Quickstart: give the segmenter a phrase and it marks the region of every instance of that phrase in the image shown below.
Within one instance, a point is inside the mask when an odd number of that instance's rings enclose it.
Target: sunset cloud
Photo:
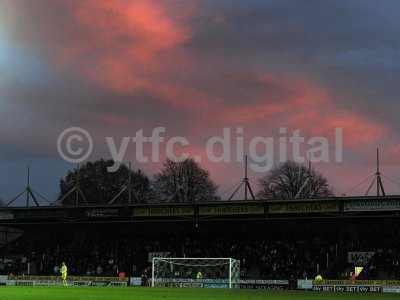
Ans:
[[[82,38],[72,41],[70,45],[66,45],[62,55],[62,61],[66,64],[82,64],[82,73],[103,87],[108,87],[116,92],[125,93],[131,93],[145,89],[151,89],[154,84],[152,76],[162,63],[162,55],[179,47],[187,41],[190,36],[189,28],[175,20],[169,13],[163,2],[148,0],[130,1],[118,0],[114,1],[100,0],[90,0],[76,4],[72,10],[72,15],[84,34]]]
[[[277,137],[280,128],[300,129],[305,136],[321,136],[332,139],[336,127],[344,128],[344,164],[318,165],[341,190],[366,170],[362,166],[369,164],[378,145],[385,149],[387,166],[399,164],[398,79],[400,72],[396,59],[400,49],[398,11],[400,7],[396,1],[381,4],[378,11],[371,0],[345,2],[289,1],[275,0],[250,2],[156,0],[89,0],[83,1],[39,0],[35,1],[7,0],[0,3],[0,99],[2,161],[15,160],[24,165],[45,160],[59,163],[58,168],[47,162],[48,174],[42,181],[45,188],[57,190],[58,179],[67,168],[58,156],[55,145],[59,133],[69,126],[80,126],[90,131],[96,141],[103,141],[105,136],[131,136],[141,128],[147,133],[156,126],[165,126],[168,136],[178,135],[187,137],[191,143],[187,150],[193,155],[205,156],[204,141],[211,136],[221,135],[223,127],[243,127],[248,138],[257,135]],[[215,164],[203,160],[202,163],[221,186],[226,187],[242,175],[241,163]],[[150,173],[156,172],[162,164],[139,166]],[[108,155],[103,146],[97,146],[94,158]],[[0,193],[16,189],[0,180]],[[24,180],[18,177],[12,181]]]

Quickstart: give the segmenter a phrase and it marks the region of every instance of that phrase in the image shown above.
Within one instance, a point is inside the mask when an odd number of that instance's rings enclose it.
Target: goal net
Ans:
[[[240,261],[232,258],[166,258],[154,257],[152,264],[152,287],[190,287],[213,288],[239,288],[240,272]]]

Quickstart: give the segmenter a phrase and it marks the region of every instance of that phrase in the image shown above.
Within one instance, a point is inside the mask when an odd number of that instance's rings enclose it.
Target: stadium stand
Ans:
[[[397,211],[398,199],[377,202],[374,198],[360,199],[349,199],[317,200],[289,203],[223,203],[194,207],[178,205],[147,207],[87,207],[65,208],[4,209],[2,223],[5,227],[18,229],[18,236],[11,239],[0,248],[0,275],[58,275],[61,262],[67,262],[69,274],[80,276],[117,276],[121,274],[137,277],[150,268],[152,255],[162,255],[174,257],[232,257],[241,261],[241,278],[279,280],[313,279],[317,274],[322,274],[323,278],[348,279],[356,266],[364,268],[360,275],[360,279],[398,279],[400,274],[400,226]],[[382,203],[387,211],[376,210],[377,203]]]
[[[241,260],[242,278],[261,279],[300,279],[313,278],[317,274],[322,273],[337,278],[346,278],[353,267],[346,260],[348,252],[358,252],[371,251],[375,253],[363,272],[363,279],[382,279],[399,278],[399,244],[393,235],[385,241],[366,237],[361,240],[342,239],[339,243],[322,235],[313,235],[307,239],[306,235],[300,235],[297,239],[291,234],[275,232],[270,238],[267,230],[256,235],[252,228],[253,235],[210,233],[207,229],[204,233],[198,232],[183,233],[141,234],[127,231],[121,234],[113,224],[109,227],[98,231],[83,229],[76,233],[68,233],[67,227],[63,233],[57,231],[52,234],[37,234],[28,233],[2,250],[3,259],[0,268],[1,273],[22,275],[28,272],[27,266],[29,262],[29,273],[40,275],[55,275],[59,273],[58,266],[64,259],[70,267],[70,274],[94,276],[117,276],[121,272],[138,276],[150,265],[148,258],[149,253],[167,253],[173,257],[235,257]],[[275,235],[281,235],[282,239],[277,239]],[[340,259],[346,262],[340,265]],[[337,274],[333,274],[335,267]]]

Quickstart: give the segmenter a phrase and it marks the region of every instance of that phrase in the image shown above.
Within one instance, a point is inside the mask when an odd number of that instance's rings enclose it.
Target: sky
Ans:
[[[224,128],[243,128],[245,141],[257,136],[271,137],[277,140],[281,137],[280,128],[287,128],[289,133],[298,128],[306,138],[321,136],[330,140],[330,153],[334,153],[333,136],[336,128],[343,128],[343,161],[313,163],[314,167],[326,176],[337,196],[345,193],[374,171],[376,147],[381,147],[383,173],[394,182],[400,182],[399,93],[400,58],[400,2],[396,0],[351,0],[343,1],[295,0],[230,1],[226,0],[163,1],[149,0],[90,0],[82,1],[38,0],[34,1],[0,0],[0,198],[10,199],[24,188],[27,165],[31,167],[33,187],[52,200],[57,196],[59,179],[75,164],[63,160],[57,149],[58,136],[68,127],[84,128],[93,137],[93,152],[88,159],[111,158],[105,137],[113,137],[117,144],[125,137],[134,137],[138,129],[150,136],[152,128],[166,127],[165,138],[185,136],[191,143],[182,150],[202,159],[201,165],[209,171],[223,198],[243,175],[243,164],[239,161],[213,163],[205,158],[205,143],[211,136],[221,136]],[[130,145],[123,161],[132,161],[134,168],[142,168],[151,178],[161,167],[166,155],[162,152],[160,162],[144,163],[136,161],[135,148]],[[388,180],[385,184],[389,193],[400,193],[398,185]],[[250,177],[256,191],[258,178],[266,174],[251,170]],[[360,194],[367,190],[365,186],[350,193]]]

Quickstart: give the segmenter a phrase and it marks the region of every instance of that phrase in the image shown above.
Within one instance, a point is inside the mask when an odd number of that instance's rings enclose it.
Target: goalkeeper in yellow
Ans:
[[[63,262],[60,270],[61,276],[63,283],[64,286],[68,286],[67,281],[67,274],[68,270],[66,265],[65,262]]]

